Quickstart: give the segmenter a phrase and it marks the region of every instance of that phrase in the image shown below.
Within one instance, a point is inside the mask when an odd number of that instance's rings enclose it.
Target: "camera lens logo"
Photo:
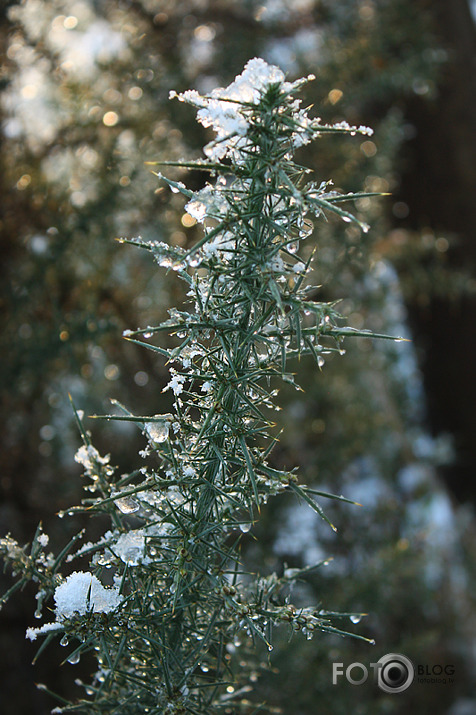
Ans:
[[[400,693],[406,690],[413,682],[415,673],[414,666],[409,658],[401,654],[390,653],[380,658],[378,662],[380,666],[378,670],[378,685],[383,692],[392,693]]]

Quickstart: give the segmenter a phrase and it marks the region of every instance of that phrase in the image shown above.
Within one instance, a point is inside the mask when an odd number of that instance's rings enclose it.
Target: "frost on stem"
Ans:
[[[105,419],[134,421],[147,442],[136,471],[122,476],[94,448],[77,412],[83,443],[76,456],[90,479],[82,506],[69,510],[108,515],[110,527],[103,537],[74,551],[75,537],[56,560],[40,562],[9,542],[4,551],[16,570],[39,581],[42,598],[52,595],[56,604],[56,622],[28,632],[30,639],[61,629],[67,637],[78,639],[80,650],[94,650],[99,665],[91,686],[86,687],[88,713],[110,711],[120,703],[121,713],[171,712],[216,713],[239,705],[253,667],[252,642],[260,638],[271,651],[272,627],[283,624],[310,637],[317,631],[340,632],[334,616],[316,607],[297,608],[290,603],[290,584],[305,573],[301,570],[256,577],[244,574],[238,547],[270,496],[290,490],[328,521],[311,491],[299,483],[295,473],[273,467],[270,409],[280,409],[275,400],[279,379],[298,388],[290,367],[296,357],[309,356],[320,369],[328,352],[340,353],[343,336],[359,334],[343,327],[333,305],[308,299],[314,288],[306,283],[313,255],[299,256],[300,247],[313,231],[313,219],[331,213],[366,230],[367,226],[340,204],[364,195],[338,194],[329,181],[315,182],[293,159],[295,149],[327,133],[369,133],[366,127],[330,126],[310,117],[294,94],[309,78],[290,83],[279,68],[253,58],[232,84],[203,97],[193,90],[174,97],[198,107],[198,121],[214,130],[217,137],[205,147],[205,160],[183,163],[182,167],[210,172],[210,182],[198,192],[158,174],[173,191],[185,195],[187,212],[203,225],[203,237],[188,251],[157,241],[131,241],[149,250],[162,268],[171,269],[187,284],[189,301],[180,309],[170,308],[168,319],[160,325],[123,333],[125,338],[146,347],[169,364],[170,380],[163,390],[171,394],[174,412],[152,416],[133,416],[127,408],[115,402],[120,414],[104,415]],[[60,576],[60,565],[89,557],[90,570]],[[168,332],[175,347],[164,348],[146,339]],[[239,653],[234,643],[239,636],[243,643]],[[39,550],[48,542],[43,538],[36,541]],[[76,650],[69,662],[77,662]]]

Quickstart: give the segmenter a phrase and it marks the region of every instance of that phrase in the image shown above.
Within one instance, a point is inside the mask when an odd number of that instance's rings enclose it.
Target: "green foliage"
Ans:
[[[55,711],[190,713],[233,712],[230,708],[251,707],[245,697],[255,659],[241,651],[239,668],[231,654],[234,641],[243,634],[272,648],[272,628],[283,624],[311,638],[315,631],[346,634],[338,619],[348,616],[313,606],[296,608],[289,600],[290,585],[310,569],[254,576],[243,568],[240,544],[269,497],[288,491],[297,495],[332,526],[314,496],[344,499],[300,485],[294,471],[276,469],[268,463],[275,440],[271,415],[280,380],[298,388],[289,362],[309,355],[320,368],[324,355],[340,352],[344,336],[366,334],[340,325],[341,318],[333,305],[307,299],[316,287],[306,284],[313,252],[304,263],[296,251],[313,229],[308,216],[325,217],[328,212],[368,229],[341,204],[364,195],[338,193],[326,183],[308,179],[309,170],[293,162],[294,149],[327,133],[369,133],[368,128],[326,124],[311,119],[293,95],[303,82],[287,83],[281,70],[254,59],[227,90],[215,90],[209,98],[190,91],[178,97],[199,107],[198,119],[216,130],[217,138],[205,147],[206,161],[184,162],[185,167],[208,172],[215,180],[199,192],[189,191],[182,182],[165,179],[172,190],[186,195],[188,214],[204,223],[204,235],[189,251],[157,241],[133,240],[151,251],[159,265],[172,270],[187,284],[190,309],[170,308],[169,318],[156,327],[124,332],[126,338],[166,358],[171,378],[164,390],[173,392],[173,413],[137,416],[118,403],[121,414],[103,416],[109,420],[134,422],[148,441],[141,455],[147,465],[121,476],[92,445],[79,412],[75,412],[84,443],[75,457],[84,467],[89,496],[65,514],[106,515],[111,525],[102,538],[71,553],[82,532],[54,559],[43,551],[49,539],[39,529],[30,551],[20,548],[9,536],[2,541],[2,552],[23,584],[30,579],[38,584],[38,606],[53,595],[56,606],[56,621],[28,631],[28,637],[63,635],[63,642],[73,639],[78,643],[68,660],[75,663],[83,653],[93,650],[99,666],[92,683],[86,686],[87,699]],[[89,557],[91,572],[75,571],[67,576],[60,571],[68,562]],[[173,348],[151,345],[149,338],[165,331],[177,342]],[[102,586],[105,578],[114,585]]]
[[[183,208],[183,196],[157,184],[142,165],[147,159],[194,157],[209,131],[197,126],[186,106],[165,101],[170,87],[207,89],[228,82],[247,59],[260,54],[286,68],[291,78],[315,71],[319,80],[302,88],[305,103],[317,105],[324,123],[369,121],[375,129],[374,136],[350,137],[343,132],[299,149],[296,158],[345,193],[359,185],[367,192],[399,192],[406,142],[413,132],[407,108],[436,96],[439,69],[447,56],[430,32],[432,5],[405,0],[260,1],[185,0],[180,2],[127,2],[29,0],[8,3],[13,8],[2,28],[6,58],[2,102],[2,232],[3,382],[2,441],[3,532],[11,530],[21,544],[29,538],[41,513],[55,554],[87,522],[92,546],[110,522],[106,514],[89,522],[87,510],[58,522],[50,514],[76,501],[77,481],[73,459],[77,438],[67,394],[88,414],[108,412],[106,396],[116,397],[138,415],[172,415],[172,390],[160,393],[170,378],[164,358],[183,340],[163,330],[154,350],[140,348],[133,341],[153,343],[140,332],[118,342],[118,331],[163,321],[168,306],[181,304],[188,282],[175,280],[175,271],[156,273],[148,252],[128,245],[119,250],[113,236],[142,232],[145,240],[170,241],[172,264],[201,237],[200,228]],[[391,650],[408,654],[417,662],[458,661],[458,689],[415,688],[405,699],[405,709],[441,711],[473,688],[471,661],[461,662],[471,634],[474,534],[470,516],[454,509],[451,530],[436,518],[449,499],[434,473],[440,445],[423,432],[424,398],[411,344],[347,340],[345,361],[330,339],[321,335],[324,376],[310,358],[290,362],[287,374],[297,368],[305,396],[284,382],[279,396],[283,411],[265,415],[277,423],[270,433],[280,436],[268,458],[271,469],[292,474],[298,464],[300,480],[316,491],[341,493],[364,504],[362,509],[329,500],[324,513],[340,529],[337,535],[308,508],[297,510],[290,488],[253,515],[253,536],[243,536],[243,571],[283,574],[283,559],[306,576],[292,588],[293,604],[323,603],[341,611],[362,610],[370,614],[364,625],[347,627],[375,638],[378,646],[332,637],[288,640],[288,628],[275,633],[271,664],[281,668],[278,690],[274,676],[257,687],[257,695],[290,714],[313,712],[316,701],[333,713],[355,711],[355,689],[330,686],[329,658],[363,662]],[[454,237],[434,230],[408,232],[406,220],[389,216],[396,198],[377,201],[362,196],[353,203],[356,217],[373,225],[368,234],[330,212],[300,248],[305,266],[317,244],[317,259],[305,279],[321,288],[304,299],[338,309],[353,328],[371,327],[377,333],[406,334],[393,317],[402,310],[399,282],[407,298],[426,306],[430,293],[445,296],[471,290],[472,282],[447,268]],[[30,591],[17,591],[2,615],[5,632],[2,709],[9,713],[47,711],[48,703],[24,682],[15,658],[23,637],[21,606]],[[137,468],[137,451],[169,420],[95,420],[96,455],[114,452],[116,486]],[[46,553],[44,534],[34,558],[11,540],[4,544],[18,574],[24,568],[44,590],[41,600],[55,592],[62,566]],[[92,654],[83,656],[78,666],[56,669],[54,646],[37,666],[36,674],[71,699],[73,677],[91,671]],[[400,698],[378,698],[370,688],[361,691],[360,712],[398,711]],[[229,655],[239,663],[249,641],[246,634],[229,643]],[[104,53],[83,52],[97,31],[110,40]],[[186,178],[190,191],[197,193],[210,174],[199,168]],[[272,666],[257,650],[251,680]],[[183,169],[171,167],[166,171],[175,182],[183,178]],[[411,489],[404,487],[406,473],[420,475]],[[328,564],[313,575],[305,569],[320,560]],[[128,526],[141,530],[144,520],[130,516]],[[155,453],[147,457],[148,469],[157,470]],[[264,446],[267,437],[256,431],[256,446]],[[107,563],[99,577],[109,585]],[[142,477],[134,476],[129,488],[135,490]],[[122,497],[134,507],[134,491]],[[75,568],[87,568],[86,553]],[[279,387],[280,374],[274,375],[272,389]]]

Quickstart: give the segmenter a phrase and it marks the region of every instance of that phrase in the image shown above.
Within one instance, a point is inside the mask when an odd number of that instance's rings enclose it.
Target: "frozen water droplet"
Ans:
[[[60,645],[64,647],[68,645],[69,643],[68,637],[65,635],[61,638],[60,643]]]
[[[299,242],[297,241],[295,242],[290,243],[287,245],[287,249],[290,253],[294,253],[293,254],[297,252],[299,248]]]
[[[314,225],[312,221],[305,219],[302,226],[299,231],[299,234],[301,238],[306,238],[312,233],[314,229]]]
[[[251,527],[251,523],[241,523],[239,529],[244,533],[246,533],[250,531]]]
[[[268,646],[267,644],[268,651],[272,651],[273,649],[273,645],[272,645],[268,643]]]
[[[143,337],[146,338],[150,338],[152,335],[152,333],[150,332],[145,332],[144,334],[143,332]]]
[[[42,611],[40,607],[39,607],[35,610],[34,615],[34,617],[38,619],[42,618]]]
[[[342,216],[342,220],[345,222],[349,223],[351,222],[351,218],[347,216]]]
[[[102,555],[97,558],[97,564],[101,566],[104,566],[109,563],[109,557],[105,555]]]
[[[360,622],[362,618],[362,614],[355,614],[350,616],[350,621],[355,624],[361,623]]]
[[[322,356],[318,356],[317,361],[318,365],[320,368],[324,366],[325,362],[325,360]]]
[[[147,434],[152,441],[152,442],[161,443],[166,441],[169,435],[170,424],[167,422],[152,422],[144,424]]]
[[[114,501],[115,504],[120,511],[125,514],[128,514],[136,512],[140,509],[140,503],[133,499],[129,497],[122,497]]]
[[[70,664],[74,665],[80,662],[80,652],[75,652],[67,659]]]

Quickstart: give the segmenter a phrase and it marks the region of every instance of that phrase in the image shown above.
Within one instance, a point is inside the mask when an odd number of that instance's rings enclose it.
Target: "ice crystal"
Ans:
[[[156,415],[154,422],[147,422],[145,425],[145,430],[148,436],[153,443],[160,443],[164,442],[168,439],[172,416],[170,413],[165,415]],[[159,420],[158,418],[164,418]]]
[[[116,498],[114,502],[118,509],[124,514],[131,514],[139,511],[140,507],[140,503],[136,500],[128,496]]]
[[[146,556],[145,550],[146,546],[146,535],[144,529],[137,529],[121,535],[117,540],[113,547],[113,552],[126,564],[130,566],[137,566],[140,564],[147,564],[152,563],[152,560]]]

